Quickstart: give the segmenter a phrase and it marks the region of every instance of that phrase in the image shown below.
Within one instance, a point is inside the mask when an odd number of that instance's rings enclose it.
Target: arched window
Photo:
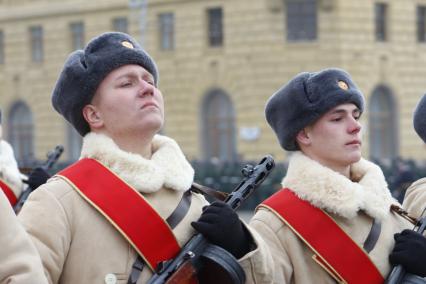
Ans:
[[[216,89],[207,93],[203,102],[202,108],[202,115],[203,143],[204,157],[208,159],[214,157],[216,157],[222,160],[234,160],[236,159],[235,116],[233,105],[227,94],[221,90]]]
[[[33,139],[34,127],[33,119],[31,111],[27,105],[23,102],[18,102],[13,105],[9,114],[8,124],[9,142],[13,146],[16,158],[21,167],[34,159],[34,155],[33,151],[34,147]]]
[[[395,102],[390,89],[385,86],[378,86],[373,92],[370,99],[369,110],[369,120],[370,154],[370,158],[381,159],[390,159],[398,156],[398,151],[397,118],[398,115]]]
[[[82,139],[82,138],[79,133],[75,130],[73,126],[67,122],[66,121],[67,125],[66,124],[67,132],[67,145],[68,157],[71,162],[73,162],[79,159],[81,153]]]

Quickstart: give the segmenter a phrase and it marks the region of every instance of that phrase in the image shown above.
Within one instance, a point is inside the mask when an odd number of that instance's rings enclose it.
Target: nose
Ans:
[[[154,94],[154,89],[155,87],[151,84],[144,80],[141,80],[140,83],[140,88],[138,94],[138,95],[142,97],[145,96],[153,96]]]
[[[349,133],[354,134],[356,134],[360,132],[362,128],[362,126],[360,122],[356,119],[352,117],[350,119],[350,123],[348,129]]]

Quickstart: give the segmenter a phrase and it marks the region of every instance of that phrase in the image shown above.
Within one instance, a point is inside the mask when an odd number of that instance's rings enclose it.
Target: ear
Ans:
[[[84,105],[82,112],[85,119],[89,125],[91,129],[97,129],[101,128],[104,124],[101,114],[98,110],[96,106],[89,104],[85,106]]]
[[[309,136],[309,133],[305,127],[304,129],[300,130],[297,135],[296,137],[296,141],[301,145],[307,146],[311,144],[311,140]]]

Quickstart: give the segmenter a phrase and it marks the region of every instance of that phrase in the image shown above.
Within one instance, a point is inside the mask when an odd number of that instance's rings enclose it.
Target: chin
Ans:
[[[143,131],[148,132],[159,133],[163,127],[163,124],[161,123],[146,123],[143,127]]]
[[[349,155],[348,155],[347,159],[349,164],[352,164],[360,161],[362,157],[361,154],[362,153],[353,153]]]
[[[143,128],[148,129],[160,131],[163,127],[163,123],[164,124],[162,119],[148,119],[150,120],[145,120],[143,123]]]

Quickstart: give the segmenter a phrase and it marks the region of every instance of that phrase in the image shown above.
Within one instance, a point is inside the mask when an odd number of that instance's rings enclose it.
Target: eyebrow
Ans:
[[[140,75],[133,71],[130,71],[126,73],[122,75],[121,75],[114,80],[119,80],[123,78],[134,78],[134,77],[138,78],[139,76]],[[143,74],[142,73],[142,78],[146,80],[147,79],[154,80],[153,76],[148,72]]]
[[[330,115],[337,114],[353,113],[360,113],[360,112],[359,108],[356,108],[351,111],[349,111],[345,109],[337,109],[331,112]]]
[[[137,75],[130,73],[126,73],[124,74],[119,76],[115,78],[115,81],[121,80],[122,79],[131,77],[135,77]]]

